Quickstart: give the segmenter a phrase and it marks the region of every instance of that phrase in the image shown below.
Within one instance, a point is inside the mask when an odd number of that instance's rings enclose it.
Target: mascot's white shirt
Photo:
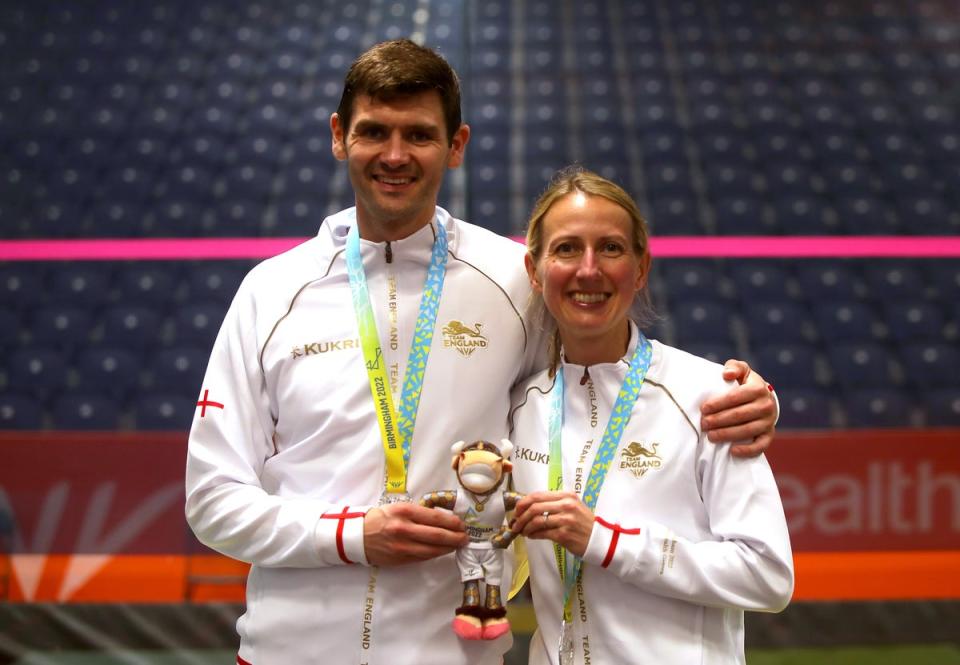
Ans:
[[[317,237],[254,268],[240,286],[215,342],[201,392],[224,407],[197,411],[190,435],[186,481],[188,521],[201,542],[227,555],[253,564],[248,578],[246,612],[239,620],[240,658],[253,665],[389,663],[400,664],[498,663],[512,642],[509,635],[487,643],[460,640],[449,627],[463,592],[453,555],[419,564],[379,568],[371,613],[360,517],[337,519],[335,514],[360,515],[378,502],[383,490],[384,454],[359,340],[344,256],[346,233],[356,221],[352,207],[324,220]],[[537,369],[542,342],[523,318],[529,295],[521,245],[456,219],[438,207],[435,222],[446,226],[449,244],[447,270],[413,438],[407,490],[415,500],[427,492],[457,486],[450,464],[450,444],[458,440],[499,440],[506,435],[510,387]],[[432,224],[404,239],[390,243],[391,260],[387,262],[386,244],[361,241],[361,253],[388,373],[398,400],[435,232]]]
[[[729,446],[710,443],[699,429],[699,406],[707,397],[726,391],[721,366],[652,340],[653,354],[647,377],[601,491],[595,514],[609,523],[640,534],[620,533],[613,549],[613,530],[595,523],[584,559],[582,583],[574,592],[576,663],[661,663],[667,665],[697,665],[743,663],[743,610],[779,611],[789,602],[793,585],[792,553],[780,497],[765,456],[743,459],[729,455]],[[562,364],[566,389],[563,435],[563,476],[565,489],[581,494],[637,340],[635,326],[628,352],[621,362],[589,366],[589,379],[583,386],[584,366]],[[525,493],[547,488],[549,450],[548,427],[553,380],[544,371],[515,391],[513,477],[516,490]],[[528,539],[532,592],[539,628],[531,643],[530,665],[557,663],[563,591],[550,541]],[[613,550],[607,568],[601,565]]]

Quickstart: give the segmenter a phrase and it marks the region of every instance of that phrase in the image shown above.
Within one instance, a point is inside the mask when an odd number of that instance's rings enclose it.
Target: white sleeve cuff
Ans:
[[[318,519],[315,531],[317,552],[325,565],[367,564],[364,548],[364,533],[363,528],[364,516],[371,506],[332,507]]]
[[[778,397],[775,389],[770,391],[772,395],[775,402],[776,408],[776,415],[774,423],[774,427],[778,423],[781,413],[780,405]]]
[[[343,545],[348,559],[352,562],[362,565],[368,565],[368,561],[365,554],[364,539],[364,530],[363,528],[365,516],[360,518],[348,520],[345,524],[343,535]],[[356,509],[356,512],[362,512],[364,515],[371,509],[371,505]],[[351,512],[355,511],[352,507]]]
[[[609,550],[613,535],[613,531],[600,525],[598,522],[594,521],[589,541],[583,557],[584,562],[592,565],[601,566],[605,559]]]

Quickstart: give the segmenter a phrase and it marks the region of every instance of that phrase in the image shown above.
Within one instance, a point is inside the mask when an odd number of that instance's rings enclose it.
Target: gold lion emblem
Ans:
[[[487,348],[488,339],[480,333],[482,323],[476,322],[473,329],[468,327],[458,320],[451,320],[442,329],[445,347],[455,349],[461,356],[468,357],[477,349]]]
[[[623,457],[632,458],[637,458],[641,457],[650,458],[655,458],[659,459],[659,455],[656,454],[656,450],[659,444],[655,443],[651,444],[651,448],[648,448],[637,442],[631,442],[624,450],[622,454]]]
[[[447,335],[465,335],[476,338],[482,338],[480,331],[482,324],[477,322],[474,329],[469,328],[461,322],[457,320],[451,320],[447,325],[443,327],[443,333]]]

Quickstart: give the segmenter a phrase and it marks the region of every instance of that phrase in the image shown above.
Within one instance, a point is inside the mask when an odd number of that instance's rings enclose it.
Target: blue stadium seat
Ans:
[[[214,302],[226,305],[230,303],[245,275],[248,267],[238,262],[197,262],[188,265],[186,273],[187,293],[186,299],[191,302]]]
[[[109,298],[112,275],[111,265],[92,262],[85,263],[65,263],[49,270],[48,286],[45,296],[46,303],[58,303],[87,308],[94,308],[105,302]]]
[[[88,233],[93,237],[125,238],[132,237],[141,237],[150,233],[149,213],[151,204],[145,199],[139,199],[132,196],[128,199],[123,199],[103,197],[94,199],[87,211],[87,224],[85,228],[89,229]]]
[[[896,198],[896,209],[901,218],[907,221],[908,225],[905,230],[918,235],[956,235],[960,228],[951,206],[944,197],[935,192],[924,194],[917,194],[901,193]]]
[[[751,302],[745,301],[744,322],[750,339],[757,345],[773,340],[783,343],[804,343],[809,342],[812,334],[810,327],[808,314],[805,307],[796,302],[784,301]]]
[[[43,407],[41,401],[24,394],[3,391],[0,395],[0,430],[40,430],[43,425]]]
[[[244,163],[235,165],[226,171],[223,177],[217,180],[215,186],[215,195],[217,199],[235,200],[236,199],[264,201],[272,192],[275,169],[268,166],[249,163]]]
[[[173,146],[173,163],[186,167],[191,167],[199,169],[216,169],[224,164],[229,153],[226,141],[223,136],[212,132],[205,132],[191,131]]]
[[[803,389],[813,389],[820,386],[816,368],[817,358],[814,348],[807,344],[790,344],[768,343],[755,346],[753,355],[756,362],[750,363],[755,367],[760,368],[765,378],[780,389],[790,390]]]
[[[594,170],[601,171],[604,166],[615,163],[625,167],[628,162],[627,147],[622,139],[622,134],[615,128],[601,130],[593,128],[590,134],[590,139],[585,148],[586,159],[587,163],[596,165]]]
[[[13,309],[0,309],[0,351],[8,351],[13,348],[20,345],[23,332],[21,313]]]
[[[926,286],[924,278],[919,266],[907,260],[891,260],[882,262],[875,262],[865,266],[863,272],[872,293],[886,300],[898,300],[921,299],[926,296]]]
[[[95,164],[91,164],[67,160],[61,157],[61,161],[46,172],[43,178],[43,185],[50,200],[55,201],[74,210],[80,210],[98,186],[98,176]]]
[[[154,171],[145,169],[138,159],[137,161],[124,164],[114,163],[112,169],[104,175],[98,194],[99,199],[104,202],[145,202],[151,199],[154,193],[157,180]]]
[[[688,352],[695,355],[712,361],[719,364],[723,364],[726,360],[737,357],[738,354],[733,343],[711,342],[693,342],[688,344],[684,345],[683,349]]]
[[[189,131],[203,134],[208,133],[217,135],[224,139],[231,137],[240,125],[240,113],[229,104],[221,101],[212,103],[197,107],[187,121]]]
[[[686,160],[685,148],[686,140],[680,133],[651,131],[644,134],[641,138],[642,152],[644,159],[654,163],[675,162]]]
[[[640,104],[638,110],[636,118],[639,127],[644,128],[644,132],[648,128],[652,130],[671,127],[676,117],[676,110],[672,104],[665,101],[652,100],[649,104]]]
[[[741,196],[739,197],[726,197],[717,202],[715,208],[716,221],[718,234],[723,235],[769,235],[775,233],[775,220],[759,196]]]
[[[196,408],[196,401],[182,396],[183,390],[181,394],[173,393],[144,393],[137,398],[134,405],[134,421],[137,430],[189,431]]]
[[[106,397],[94,395],[66,394],[56,400],[53,406],[53,428],[60,430],[82,430],[109,431],[118,429],[120,421],[120,407],[116,402]]]
[[[906,379],[911,385],[920,390],[925,390],[943,388],[960,388],[960,374],[957,370],[960,365],[960,353],[955,344],[941,343],[921,343],[904,344],[901,354]]]
[[[723,272],[713,261],[690,259],[671,259],[655,262],[663,272],[663,280],[666,294],[672,299],[685,300],[722,298]]]
[[[831,403],[831,393],[827,391],[814,389],[789,389],[777,389],[777,396],[780,406],[780,418],[777,425],[778,430],[801,429],[828,429],[834,427]]]
[[[763,180],[748,164],[741,162],[729,163],[717,160],[712,160],[707,167],[704,175],[708,190],[715,201],[727,197],[744,196],[748,197],[761,192],[763,188]]]
[[[238,166],[250,166],[257,168],[272,170],[279,165],[284,152],[285,142],[281,137],[274,133],[260,133],[258,134],[244,134],[235,141],[229,151],[229,159],[232,164]]]
[[[812,260],[803,263],[798,268],[796,273],[804,294],[810,300],[820,302],[848,301],[858,299],[861,288],[856,272],[850,265],[841,261],[827,261]]]
[[[889,205],[877,195],[861,193],[850,193],[837,196],[835,203],[836,211],[848,235],[894,235],[902,233],[895,208]]]
[[[728,97],[732,82],[728,76],[714,72],[692,72],[685,77],[686,89],[687,94],[695,108],[709,104],[720,104],[727,105],[729,101]],[[700,119],[710,121],[712,113]],[[667,93],[666,89],[663,94]]]
[[[661,104],[669,104],[672,93],[670,79],[665,73],[657,71],[646,71],[636,70],[631,78],[631,91],[637,98],[647,100],[656,100]]]
[[[199,205],[205,205],[214,199],[215,173],[210,169],[191,164],[185,164],[181,166],[171,166],[160,174],[160,184],[158,188],[158,196],[162,202],[182,202]]]
[[[776,224],[785,235],[830,235],[839,234],[841,227],[841,222],[835,210],[822,197],[799,194],[789,195],[776,199],[773,212]]]
[[[910,392],[889,388],[875,388],[855,391],[844,396],[844,401],[848,425],[860,428],[903,428],[912,426],[911,411],[913,404],[913,399]]]
[[[39,307],[30,318],[29,329],[30,337],[33,343],[38,345],[59,348],[69,352],[86,344],[89,340],[93,325],[92,313],[88,310],[66,304],[50,304]]]
[[[475,223],[505,235],[511,231],[507,221],[511,218],[509,204],[502,195],[487,191],[482,191],[472,195],[470,202],[470,212],[471,218],[476,219]]]
[[[681,347],[689,343],[698,342],[732,343],[731,325],[736,315],[734,309],[718,300],[685,300],[671,302],[669,316],[673,323],[674,332]]]
[[[918,141],[907,132],[899,131],[893,131],[867,135],[864,138],[868,149],[877,166],[894,165],[901,167],[905,164],[911,164],[921,157],[922,152]]]
[[[886,335],[880,319],[872,304],[853,300],[839,300],[831,302],[818,302],[814,300],[813,312],[821,338],[831,343],[856,342],[867,342],[881,339]]]
[[[855,110],[857,114],[857,121],[862,130],[870,133],[896,131],[904,126],[904,118],[897,106],[891,102],[880,101],[867,105],[862,105]]]
[[[701,235],[704,231],[701,221],[701,210],[695,199],[683,196],[666,196],[653,199],[651,215],[648,220],[652,234],[660,236],[693,235]]]
[[[765,127],[761,125],[750,126],[747,130],[753,144],[758,164],[802,164],[813,157],[813,151],[805,138],[800,135],[789,125],[784,125],[777,121]],[[798,172],[794,173],[781,173],[778,177],[778,183],[783,182],[785,191],[796,191],[795,185],[802,175]]]
[[[100,341],[106,346],[123,348],[137,351],[154,347],[160,340],[162,332],[160,324],[161,318],[155,309],[136,305],[121,304],[105,308],[102,312],[103,329]]]
[[[953,130],[924,132],[920,136],[920,141],[923,146],[924,153],[931,162],[938,165],[943,164],[955,163],[960,157],[960,132]]]
[[[818,161],[825,166],[836,164],[849,164],[854,168],[865,163],[867,153],[860,144],[856,141],[853,133],[843,130],[835,130],[831,131],[814,133],[810,138],[814,153]]]
[[[36,305],[37,294],[42,293],[45,276],[45,267],[41,264],[25,263],[10,263],[0,267],[0,299],[8,307],[19,308]]]
[[[151,377],[150,390],[155,392],[179,395],[196,395],[203,378],[209,354],[209,347],[203,348],[186,346],[175,346],[160,350],[152,359],[148,368]]]
[[[171,196],[165,197],[154,206],[149,227],[144,229],[147,235],[162,237],[188,237],[198,235],[203,227],[206,209],[205,203],[197,203],[188,198],[182,199]]]
[[[897,193],[900,198],[934,198],[938,196],[935,184],[935,175],[922,162],[920,157],[906,158],[901,161],[894,161],[894,158],[887,157],[882,164],[881,177],[886,189]]]
[[[849,131],[852,125],[851,120],[841,105],[825,100],[819,100],[805,106],[802,110],[805,119],[804,123],[811,135],[823,132],[838,131]]]
[[[698,132],[696,136],[697,146],[704,164],[708,167],[717,162],[729,164],[740,165],[745,168],[751,166],[748,149],[748,143],[742,133],[736,128],[731,129],[714,129]],[[682,147],[682,140],[678,141]]]
[[[960,264],[955,260],[932,260],[924,263],[929,280],[941,302],[955,302],[960,301]]]
[[[945,318],[940,307],[931,302],[913,301],[895,301],[886,303],[884,308],[886,324],[892,339],[900,343],[930,341],[928,342],[946,341]]]
[[[874,387],[891,387],[893,383],[894,356],[887,348],[874,342],[832,344],[826,351],[835,383],[845,389],[864,389]]]
[[[141,382],[141,365],[139,357],[129,350],[122,348],[103,346],[85,348],[78,353],[75,366],[78,377],[75,391],[85,395],[102,395],[121,400],[137,389]]]
[[[151,102],[147,101],[130,116],[131,131],[165,134],[172,137],[185,125],[188,115],[187,110],[175,103],[163,102]]]
[[[274,211],[271,215],[271,208],[265,210],[261,226],[262,234],[268,236],[303,236],[314,231],[326,215],[326,205],[312,198],[298,197],[283,197],[275,207]]]
[[[15,348],[10,354],[8,364],[7,389],[45,399],[60,392],[66,384],[67,372],[67,364],[63,353],[58,350],[31,345]]]
[[[925,424],[930,427],[960,427],[960,388],[929,391],[922,393],[919,402],[924,405],[925,413]]]
[[[115,281],[120,293],[120,303],[134,306],[163,306],[175,300],[180,282],[179,264],[173,263],[146,263],[133,262],[122,264],[115,275]]]
[[[708,101],[695,105],[692,110],[691,119],[693,127],[697,130],[712,128],[725,129],[734,125],[734,115],[730,107],[721,101]]]
[[[275,193],[282,199],[287,197],[298,198],[307,198],[323,202],[328,191],[328,185],[331,175],[330,171],[321,163],[317,163],[312,159],[308,158],[302,161],[293,161],[279,170],[278,182]],[[260,197],[271,193],[271,185],[266,188],[260,187]]]
[[[226,305],[215,302],[191,302],[176,311],[173,318],[174,329],[173,334],[178,345],[193,345],[208,348],[213,344],[226,312]]]
[[[853,160],[847,161],[835,158],[824,166],[824,178],[827,189],[836,196],[840,198],[872,197],[877,191],[880,185],[875,175],[869,165],[859,160]]]
[[[735,287],[737,297],[746,302],[759,301],[788,301],[793,299],[791,288],[792,272],[784,267],[775,263],[759,260],[750,260],[734,263],[729,269],[729,274]]]

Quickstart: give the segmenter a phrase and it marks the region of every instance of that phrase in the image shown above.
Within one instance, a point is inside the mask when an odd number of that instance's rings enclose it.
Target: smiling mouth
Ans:
[[[407,185],[413,182],[414,178],[410,176],[406,176],[402,177],[398,176],[394,176],[374,175],[373,178],[379,183],[392,186],[400,186]]]
[[[595,304],[604,302],[609,298],[609,294],[605,293],[595,293],[575,292],[571,294],[572,299],[576,302],[584,304]]]

